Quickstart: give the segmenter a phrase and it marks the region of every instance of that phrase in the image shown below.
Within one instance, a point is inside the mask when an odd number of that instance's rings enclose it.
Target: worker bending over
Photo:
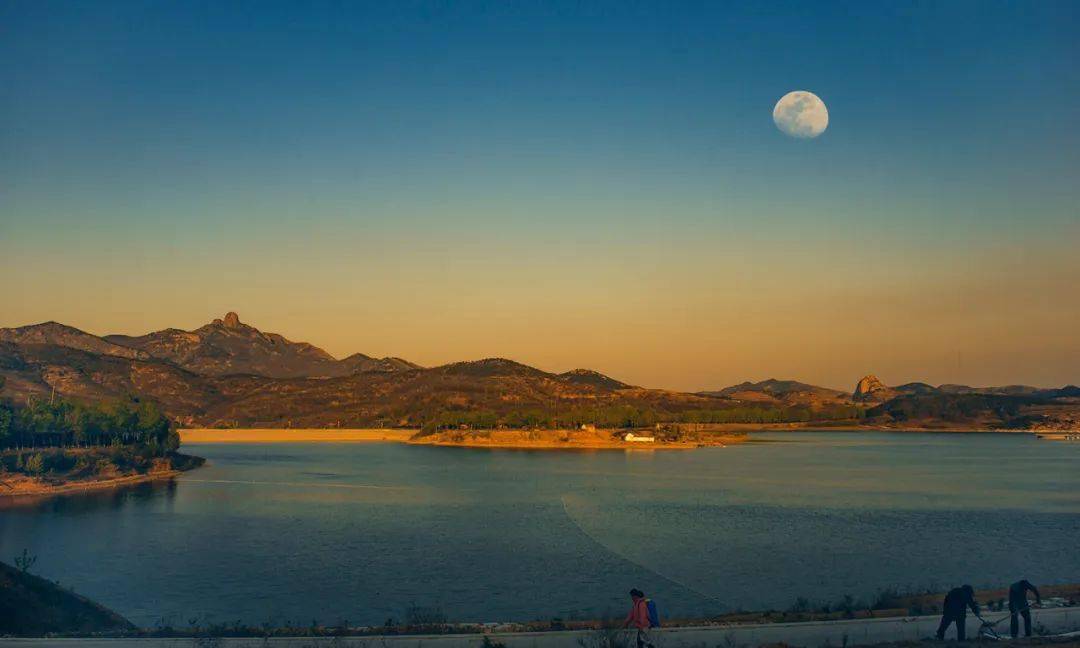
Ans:
[[[978,604],[975,600],[973,588],[969,584],[948,591],[943,603],[943,615],[937,633],[937,638],[942,641],[951,622],[956,624],[957,641],[964,641],[966,637],[966,610],[969,606],[974,614],[981,619]]]

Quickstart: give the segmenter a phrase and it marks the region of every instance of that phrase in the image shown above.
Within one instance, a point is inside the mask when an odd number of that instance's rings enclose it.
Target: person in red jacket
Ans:
[[[648,606],[647,601],[643,592],[635,588],[630,590],[630,594],[632,602],[632,607],[623,624],[623,629],[632,626],[636,629],[636,634],[637,648],[655,648],[650,640],[649,631],[651,625],[648,610]]]

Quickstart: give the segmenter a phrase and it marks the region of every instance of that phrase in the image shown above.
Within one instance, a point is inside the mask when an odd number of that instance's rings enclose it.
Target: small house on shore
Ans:
[[[643,436],[637,435],[632,432],[630,432],[624,435],[623,439],[628,442],[651,443],[655,443],[655,437],[651,436]]]

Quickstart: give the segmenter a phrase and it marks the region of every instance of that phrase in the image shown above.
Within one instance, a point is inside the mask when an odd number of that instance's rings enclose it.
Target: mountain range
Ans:
[[[594,420],[611,424],[669,420],[753,420],[769,415],[768,421],[848,418],[857,414],[897,421],[961,416],[991,425],[1048,419],[1071,421],[1080,400],[1080,388],[1049,390],[1026,386],[976,387],[911,383],[889,387],[872,375],[862,378],[851,393],[790,380],[746,382],[717,390],[689,393],[637,387],[589,369],[552,373],[499,357],[427,368],[397,357],[377,358],[358,353],[339,360],[318,347],[254,328],[231,312],[195,330],[166,329],[139,336],[117,335],[96,336],[56,322],[0,330],[0,396],[17,402],[33,396],[58,395],[72,400],[93,401],[128,397],[145,398],[158,402],[169,416],[185,425],[286,427],[417,426],[436,416],[465,421],[477,413],[485,413],[487,421],[511,422],[515,425],[548,424],[562,420]]]
[[[360,353],[338,360],[325,351],[306,342],[293,342],[278,334],[266,333],[241,322],[236,312],[229,312],[223,317],[192,331],[170,328],[141,336],[111,335],[97,337],[74,328],[53,322],[10,329],[0,329],[0,341],[22,344],[44,344],[76,349],[96,354],[143,360],[155,359],[166,361],[195,373],[211,376],[238,374],[252,374],[271,378],[338,377],[364,371],[391,371],[419,368],[415,364],[396,358],[374,358]]]

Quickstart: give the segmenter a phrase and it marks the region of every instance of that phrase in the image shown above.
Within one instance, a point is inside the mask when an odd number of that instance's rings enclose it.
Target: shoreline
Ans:
[[[768,424],[748,423],[731,423],[715,424],[710,428],[716,431],[745,432],[829,432],[890,433],[931,433],[954,434],[988,434],[1037,435],[1045,431],[1030,429],[995,429],[982,426],[966,426],[944,427],[897,426],[885,424],[874,425],[870,424],[839,424],[825,421],[820,423],[810,422],[799,422]]]
[[[642,451],[669,450],[692,450],[707,447],[724,447],[738,443],[736,440],[730,443],[654,443],[649,444],[620,442],[603,443],[597,442],[587,442],[583,443],[567,442],[560,443],[556,442],[487,442],[480,440],[471,440],[458,442],[437,440],[433,441],[416,440],[407,442],[408,445],[481,449],[549,450],[562,451],[595,450],[619,450]]]
[[[249,443],[285,443],[300,442],[333,443],[394,442],[407,442],[418,430],[413,429],[377,428],[340,429],[336,428],[240,428],[234,429],[188,428],[178,430],[182,444]]]
[[[205,458],[179,453],[175,453],[170,456],[170,461],[167,468],[160,464],[156,465],[144,473],[137,472],[98,478],[67,480],[60,478],[54,483],[42,478],[19,474],[10,477],[5,481],[0,481],[0,502],[18,502],[29,499],[40,499],[60,495],[113,489],[150,482],[171,480],[185,472],[198,468],[205,464]]]
[[[691,450],[706,447],[723,447],[747,442],[748,436],[744,433],[727,433],[714,430],[700,430],[682,439],[664,440],[654,437],[652,432],[638,431],[633,433],[643,440],[633,441],[623,439],[623,431],[591,429],[524,430],[448,430],[409,440],[409,445],[419,445],[492,449],[546,450],[621,450],[628,451]]]
[[[143,474],[130,475],[99,480],[83,480],[53,485],[43,484],[31,479],[26,479],[33,485],[25,486],[16,485],[12,490],[0,490],[0,498],[37,498],[57,495],[110,489],[154,481],[172,479],[182,474],[185,470],[175,469],[170,470]]]
[[[415,439],[418,429],[333,429],[301,428],[279,429],[268,428],[234,429],[193,428],[179,430],[182,444],[305,443],[370,443],[387,442],[421,446],[478,448],[574,450],[626,449],[631,450],[686,450],[709,446],[718,447],[744,442],[746,434],[737,433],[721,433],[703,441],[639,443],[613,439],[610,431],[604,430],[587,432],[576,430],[493,430],[447,431]]]
[[[687,450],[705,447],[720,447],[755,442],[746,435],[753,433],[843,432],[854,433],[909,433],[1038,435],[1034,430],[998,430],[975,427],[932,428],[818,424],[798,422],[775,424],[733,423],[708,425],[700,439],[668,442],[629,442],[611,438],[612,430],[449,430],[418,438],[419,429],[413,428],[190,428],[178,430],[183,444],[304,443],[374,443],[383,442],[446,447],[519,449],[582,450],[620,449],[625,450]]]

